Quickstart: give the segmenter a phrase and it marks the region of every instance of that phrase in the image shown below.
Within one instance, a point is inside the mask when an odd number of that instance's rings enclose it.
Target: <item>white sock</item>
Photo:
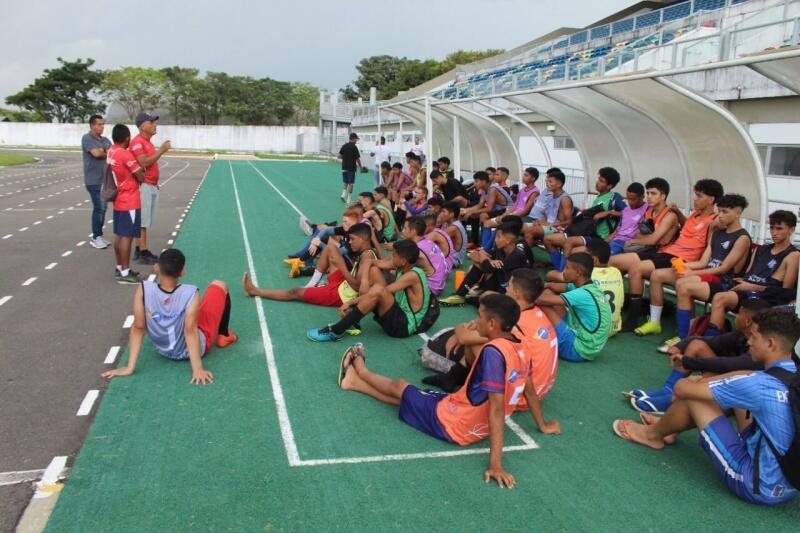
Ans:
[[[346,189],[343,189],[341,196],[341,198],[345,198],[345,197],[347,193]]]
[[[351,197],[350,193],[347,193],[346,198],[346,202],[344,203],[350,204],[351,202]]]
[[[117,264],[116,267],[117,271],[120,272],[122,271],[122,269],[121,265]]]
[[[311,280],[303,287],[307,288],[316,287],[320,281],[321,281],[324,274],[325,273],[318,271],[320,270],[315,269],[314,274],[313,273]]]
[[[129,275],[130,271],[130,269],[126,269],[124,270],[120,270],[120,273],[122,277]]]
[[[662,311],[663,311],[663,306],[650,305],[650,321],[656,323],[660,323]]]

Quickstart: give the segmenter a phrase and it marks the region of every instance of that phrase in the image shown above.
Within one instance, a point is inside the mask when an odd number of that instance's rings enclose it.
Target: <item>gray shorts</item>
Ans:
[[[155,218],[155,211],[157,206],[157,202],[159,194],[159,189],[156,187],[143,182],[140,187],[141,205],[141,228],[148,228],[153,225]]]

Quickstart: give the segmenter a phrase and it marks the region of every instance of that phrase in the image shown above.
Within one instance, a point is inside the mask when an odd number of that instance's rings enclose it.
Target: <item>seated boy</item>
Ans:
[[[475,188],[482,192],[479,200],[477,204],[462,210],[461,214],[461,218],[471,226],[471,235],[475,244],[479,243],[479,233],[482,223],[490,218],[493,218],[505,213],[506,209],[511,206],[513,202],[509,193],[493,180],[487,172],[479,171],[474,174]]]
[[[562,232],[572,222],[574,205],[570,196],[564,189],[566,177],[560,170],[547,171],[546,186],[549,192],[544,220],[534,218],[534,222],[526,224],[524,235],[529,244],[533,245],[534,241],[541,240],[543,236]],[[535,203],[533,211],[537,209]]]
[[[460,211],[459,205],[455,202],[446,202],[437,220],[439,225],[449,236],[453,245],[453,253],[450,254],[452,268],[460,267],[466,259],[468,239],[466,229],[459,219]]]
[[[438,171],[445,175],[446,177],[450,178],[454,178],[454,170],[450,168],[451,161],[448,157],[444,156],[437,159],[438,167]]]
[[[375,188],[371,198],[369,196],[365,197],[372,200],[365,209],[364,217],[372,221],[373,228],[383,228],[379,231],[379,242],[393,242],[397,237],[399,232],[396,221],[387,198],[388,190],[383,185]],[[359,198],[366,193],[360,193]]]
[[[339,310],[342,317],[338,322],[321,328],[308,330],[307,337],[315,342],[328,342],[340,340],[348,329],[359,322],[366,315],[374,311],[374,318],[388,336],[402,338],[415,334],[428,310],[431,296],[426,275],[421,268],[414,266],[419,258],[420,250],[414,242],[409,240],[402,240],[394,244],[389,264],[384,266],[385,260],[376,262],[369,271],[369,288],[367,292],[344,304]],[[384,273],[379,266],[396,269],[396,278],[391,284],[387,285]]]
[[[415,216],[408,219],[403,227],[403,238],[415,242],[420,251],[418,265],[426,274],[431,292],[437,297],[443,290],[452,267],[445,254],[450,250],[441,247],[442,241],[441,235],[429,236],[427,224],[423,218]],[[383,266],[388,267],[387,261]]]
[[[401,420],[418,430],[440,440],[466,446],[490,437],[489,467],[484,474],[484,481],[496,480],[501,487],[513,488],[515,480],[502,466],[505,419],[513,413],[521,398],[525,398],[539,430],[546,434],[558,434],[562,429],[557,421],[546,422],[531,377],[531,361],[512,331],[519,318],[519,306],[508,296],[496,294],[485,297],[481,303],[475,325],[477,333],[489,340],[482,348],[465,384],[458,392],[449,395],[433,391],[423,391],[403,380],[394,380],[374,373],[366,367],[363,346],[356,345],[344,354],[340,371],[340,385],[343,390],[357,391],[386,403],[399,406]]]
[[[456,202],[461,208],[465,208],[468,204],[467,193],[465,188],[461,182],[445,172],[434,170],[430,176],[433,183],[446,202]]]
[[[372,229],[367,224],[359,223],[352,226],[348,231],[348,248],[350,252],[347,257],[341,255],[337,246],[330,246],[325,248],[315,268],[328,274],[327,284],[308,287],[293,287],[289,289],[260,289],[251,281],[248,272],[243,275],[243,289],[248,296],[255,296],[278,301],[301,301],[315,305],[339,307],[357,297],[362,287],[362,281],[366,279],[370,268],[377,257],[371,246],[371,237]]]
[[[446,306],[460,306],[466,303],[466,298],[469,292],[474,297],[485,291],[490,291],[504,293],[512,272],[520,268],[527,268],[531,266],[524,252],[516,245],[519,237],[519,225],[507,220],[497,227],[496,246],[490,253],[483,250],[474,250],[468,255],[474,264],[465,276],[464,280],[454,294],[439,300],[440,304]]]
[[[673,390],[677,381],[689,375],[693,371],[718,374],[739,370],[760,369],[749,354],[748,339],[752,330],[752,319],[755,314],[771,306],[763,300],[751,299],[744,302],[736,316],[734,331],[711,337],[689,337],[668,348],[672,370],[661,389],[649,390],[635,389],[624,394],[631,398],[631,405],[640,412],[660,414],[672,404]]]
[[[145,280],[138,286],[134,296],[133,309],[134,320],[129,337],[129,353],[127,366],[103,372],[102,376],[109,379],[134,374],[144,337],[146,332],[160,356],[173,360],[190,360],[192,373],[190,384],[207,384],[213,382],[213,374],[203,368],[202,359],[216,342],[221,349],[235,342],[239,339],[229,328],[231,302],[226,283],[219,280],[212,281],[201,300],[197,287],[180,283],[180,278],[185,275],[185,256],[177,249],[173,248],[163,251],[154,267],[159,283]]]
[[[483,224],[483,229],[481,247],[485,250],[490,250],[493,246],[494,240],[494,236],[491,230],[495,228],[508,216],[513,215],[527,218],[540,194],[539,190],[535,183],[539,176],[539,171],[534,167],[527,167],[523,173],[522,180],[523,187],[519,191],[513,206],[504,213],[496,217],[487,219]]]
[[[563,273],[565,282],[573,284],[575,288],[559,295],[546,290],[536,302],[554,324],[559,343],[558,352],[559,358],[573,362],[593,361],[605,345],[610,334],[612,318],[610,307],[601,289],[592,282],[591,275],[594,265],[592,257],[588,253],[578,252],[569,257]]]
[[[620,176],[617,170],[611,167],[604,167],[599,169],[595,185],[598,194],[589,209],[603,209],[592,217],[596,223],[593,235],[580,237],[605,239],[615,230],[621,213],[626,206],[621,196],[612,190],[620,182]],[[555,267],[559,270],[563,270],[563,261],[566,256],[561,254],[558,248],[564,248],[569,237],[563,231],[544,235],[544,244]]]
[[[605,240],[591,239],[585,250],[592,256],[593,264],[591,279],[600,289],[603,293],[612,313],[612,328],[609,336],[613,336],[622,329],[621,310],[624,299],[624,284],[621,272],[616,267],[607,266],[611,251],[609,244]],[[564,283],[564,274],[552,269],[547,275],[548,282],[547,286],[553,293],[558,294],[574,289],[573,285]]]
[[[778,462],[780,455],[787,452],[797,432],[786,381],[798,370],[792,359],[793,349],[800,336],[800,320],[792,310],[767,309],[754,316],[750,344],[752,358],[764,365],[765,371],[723,374],[710,380],[690,378],[677,381],[674,391],[675,399],[662,418],[647,418],[649,424],[638,424],[631,420],[616,420],[613,424],[614,432],[623,439],[659,450],[676,439],[680,433],[695,428],[700,431],[700,445],[709,457],[730,491],[745,501],[770,506],[797,497],[798,491],[787,478],[787,473]],[[725,414],[730,410],[734,411],[738,427],[734,429]]]
[[[724,329],[725,315],[728,310],[736,310],[743,300],[750,298],[764,298],[773,305],[787,304],[795,298],[798,276],[798,261],[800,261],[800,251],[791,244],[791,239],[794,234],[797,223],[797,216],[790,211],[778,210],[769,215],[769,227],[772,243],[759,246],[753,254],[746,273],[742,278],[735,278],[733,288],[726,292],[718,292],[713,295],[712,302],[710,335],[717,334]]]

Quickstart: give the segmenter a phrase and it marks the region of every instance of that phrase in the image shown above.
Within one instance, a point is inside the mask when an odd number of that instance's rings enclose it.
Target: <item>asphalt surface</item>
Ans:
[[[125,346],[128,332],[122,325],[131,311],[131,300],[135,287],[116,284],[113,274],[114,256],[112,247],[100,251],[89,246],[91,202],[83,184],[80,152],[33,152],[41,160],[35,164],[0,168],[0,435],[0,532],[13,531],[33,492],[32,483],[2,485],[3,473],[44,469],[55,456],[68,456],[71,465],[84,440],[106,386],[99,373],[113,365],[104,363],[112,346]],[[167,246],[192,195],[211,162],[206,159],[164,157],[161,162],[161,191],[155,225],[148,234],[149,248],[156,254]],[[101,391],[87,416],[76,415],[89,390]],[[152,266],[133,266],[144,275],[152,272]],[[112,226],[106,223],[105,238],[112,242]],[[112,214],[109,208],[105,218],[109,222]]]

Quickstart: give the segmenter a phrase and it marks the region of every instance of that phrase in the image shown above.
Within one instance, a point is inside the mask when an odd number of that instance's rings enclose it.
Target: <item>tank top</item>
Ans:
[[[767,287],[781,286],[783,283],[777,280],[772,277],[786,257],[792,253],[798,251],[794,246],[790,246],[786,249],[776,255],[772,255],[772,249],[776,246],[772,243],[759,246],[755,252],[755,257],[751,267],[744,277],[744,281]]]
[[[553,196],[550,202],[547,207],[546,217],[547,223],[554,223],[558,220],[558,216],[561,205],[564,198],[568,198],[569,194],[565,191],[561,191],[563,192],[558,196]]]
[[[416,243],[420,250],[427,258],[434,270],[433,274],[427,277],[431,292],[438,296],[443,290],[450,271],[450,266],[441,249],[431,240],[424,238]]]
[[[340,299],[343,303],[347,303],[356,299],[359,294],[358,290],[351,287],[346,280],[341,282],[337,288]],[[363,254],[371,254],[374,260],[378,258],[375,253],[371,248],[360,255],[353,264],[353,266],[350,271],[352,277],[356,277],[357,276],[360,260]]]
[[[609,336],[612,336],[621,330],[622,326],[622,321],[621,312],[624,300],[624,284],[622,274],[619,269],[609,266],[605,267],[594,267],[591,276],[592,282],[600,289],[609,305],[611,311],[612,323]]]
[[[460,221],[456,220],[451,225],[457,228],[461,236],[461,245],[459,249],[455,250],[454,254],[451,254],[453,258],[452,266],[457,267],[461,265],[465,262],[466,258],[468,238],[466,230]]]
[[[496,203],[494,209],[497,210],[503,209],[502,210],[508,209],[513,203],[511,196],[508,191],[507,191],[497,183],[492,183],[484,194],[483,199],[485,202],[488,201],[490,192],[492,189],[497,190],[500,194],[505,200],[505,204]]]
[[[686,220],[677,238],[673,243],[663,246],[659,250],[660,253],[667,253],[681,258],[685,261],[695,261],[700,258],[706,245],[708,235],[709,225],[716,216],[716,213],[711,213],[702,217],[699,211],[694,211]]]
[[[489,400],[473,406],[468,397],[468,390],[472,375],[477,365],[473,364],[465,383],[458,391],[447,396],[438,403],[436,409],[436,416],[443,429],[453,442],[463,446],[472,444],[489,436]],[[530,370],[531,361],[521,343],[505,339],[495,339],[483,346],[492,346],[502,353],[505,363],[504,415],[507,419],[514,411],[522,396]]]
[[[711,256],[707,266],[710,268],[716,268],[722,265],[722,264],[738,239],[745,235],[748,239],[748,248],[750,239],[749,233],[742,228],[731,233],[727,233],[724,229],[720,229],[714,232],[711,239]],[[741,273],[732,271],[723,275],[727,277],[732,277]]]
[[[556,379],[558,366],[558,341],[554,326],[538,306],[521,312],[517,327],[524,352],[531,360],[531,377],[538,398],[542,401],[551,389]],[[523,395],[516,410],[528,410],[528,405]]]
[[[659,228],[667,214],[670,211],[665,205],[658,214],[654,216],[654,209],[649,207],[645,213],[645,219],[653,220],[654,228]],[[674,232],[670,234],[669,231],[662,239],[657,245],[665,245],[671,242],[674,236]]]
[[[423,294],[423,301],[419,310],[415,311],[411,309],[406,290],[397,292],[394,296],[396,302],[405,315],[407,320],[409,336],[415,334],[419,324],[421,323],[427,312],[430,303],[431,293],[428,283],[428,279],[424,271],[418,267],[412,267],[411,271],[418,275],[422,286]],[[397,271],[396,280],[403,276],[403,271]]]
[[[448,252],[446,256],[447,261],[451,269],[452,269],[454,262],[454,252],[455,254],[454,246],[452,240],[445,230],[438,228],[433,228],[433,232],[440,234],[446,241],[448,245]]]
[[[517,198],[513,206],[512,211],[519,213],[520,216],[527,216],[529,212],[522,212],[527,204],[528,200],[534,193],[539,195],[539,188],[532,184],[529,188],[524,188],[519,191]]]
[[[393,215],[389,209],[381,203],[376,204],[376,209],[382,212],[386,215],[388,222],[384,224],[383,231],[383,235],[386,241],[392,241],[395,239],[396,231],[396,223]]]
[[[144,306],[148,336],[159,354],[169,359],[177,360],[188,359],[188,354],[184,332],[185,313],[193,298],[198,291],[197,287],[190,285],[180,285],[172,292],[167,292],[160,288],[157,283],[146,280],[142,282],[144,301]],[[200,353],[205,353],[205,335],[199,335],[200,341]]]

